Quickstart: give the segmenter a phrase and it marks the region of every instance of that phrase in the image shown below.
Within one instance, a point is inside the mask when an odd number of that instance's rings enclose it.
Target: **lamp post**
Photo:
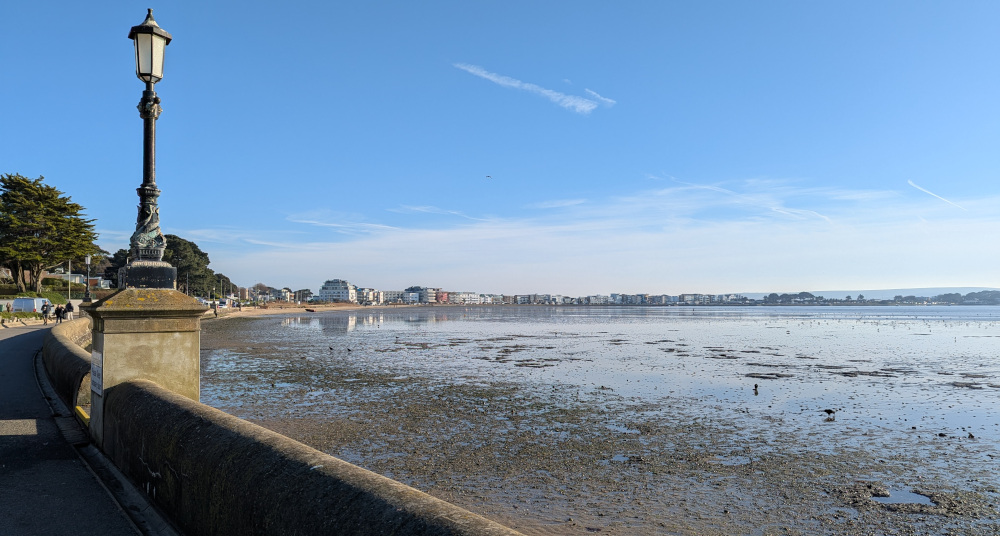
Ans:
[[[91,255],[86,255],[85,259],[87,266],[87,277],[84,298],[84,303],[91,303],[90,282],[91,260]]]
[[[137,108],[143,121],[143,172],[142,185],[136,190],[140,200],[135,230],[130,239],[131,261],[121,271],[119,277],[119,288],[174,288],[176,284],[176,268],[161,260],[167,243],[159,226],[159,214],[157,202],[160,191],[157,187],[155,173],[155,124],[161,112],[160,101],[154,90],[154,84],[162,80],[165,48],[171,41],[171,35],[157,25],[150,8],[142,24],[131,28],[128,37],[134,41],[136,69],[136,76],[146,84]]]

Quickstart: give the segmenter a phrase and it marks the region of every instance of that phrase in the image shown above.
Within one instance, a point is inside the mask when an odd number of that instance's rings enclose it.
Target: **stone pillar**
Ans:
[[[121,383],[136,379],[145,379],[198,402],[200,397],[200,320],[207,308],[192,298],[172,289],[125,288],[82,309],[92,317],[93,342],[91,370],[91,410],[90,433],[98,448],[103,448],[103,418],[105,394]]]

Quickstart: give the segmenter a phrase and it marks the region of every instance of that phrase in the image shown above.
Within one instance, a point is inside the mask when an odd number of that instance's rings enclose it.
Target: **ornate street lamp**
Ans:
[[[138,109],[144,125],[143,148],[143,181],[137,192],[140,199],[136,228],[130,239],[130,263],[119,272],[119,288],[176,288],[176,268],[161,260],[167,243],[160,228],[157,201],[160,192],[155,183],[155,123],[161,113],[160,100],[154,90],[154,84],[162,80],[165,47],[171,42],[171,35],[157,25],[150,8],[142,24],[131,28],[128,37],[134,41],[137,77],[146,83]]]

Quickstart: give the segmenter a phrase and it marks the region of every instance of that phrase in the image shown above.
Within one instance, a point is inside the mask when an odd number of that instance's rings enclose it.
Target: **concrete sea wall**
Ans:
[[[90,405],[90,373],[91,369],[90,354],[80,344],[90,339],[90,319],[83,318],[69,322],[65,322],[55,325],[46,337],[43,347],[43,364],[55,390],[69,409],[77,407]]]
[[[187,535],[295,534],[473,536],[515,536],[517,532],[403,484],[338,459],[286,437],[197,402],[145,380],[133,380],[104,390],[104,453],[127,476]],[[53,328],[42,350],[46,368],[61,396],[80,403],[81,366],[89,357],[77,344],[80,329],[77,321]]]

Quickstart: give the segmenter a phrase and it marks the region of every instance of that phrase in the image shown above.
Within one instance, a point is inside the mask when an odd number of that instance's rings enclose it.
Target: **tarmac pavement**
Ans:
[[[140,533],[107,490],[60,431],[57,419],[73,418],[69,415],[55,415],[36,382],[34,356],[42,347],[43,339],[50,326],[24,326],[0,329],[0,535],[135,535]]]

